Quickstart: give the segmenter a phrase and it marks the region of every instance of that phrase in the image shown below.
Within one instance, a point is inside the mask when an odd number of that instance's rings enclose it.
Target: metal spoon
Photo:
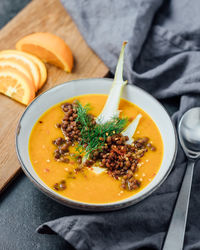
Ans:
[[[169,228],[165,241],[163,248],[163,250],[182,250],[183,248],[185,230],[187,217],[188,209],[192,179],[194,166],[195,162],[200,155],[200,107],[196,107],[198,108],[193,108],[187,111],[183,116],[180,121],[178,129],[179,139],[182,147],[188,159],[188,162],[181,188],[179,194],[174,211]]]

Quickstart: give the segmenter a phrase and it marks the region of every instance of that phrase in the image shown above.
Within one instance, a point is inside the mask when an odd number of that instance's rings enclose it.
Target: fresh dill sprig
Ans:
[[[83,107],[79,101],[76,102],[77,108],[76,107],[77,111],[77,114],[78,116],[76,120],[78,123],[79,121],[81,125],[87,127],[91,125],[91,123],[92,117],[88,115],[88,113],[91,109],[90,105],[88,104],[87,104],[84,106]]]
[[[128,118],[122,118],[114,117],[109,121],[105,123],[103,123],[99,122],[98,124],[93,122],[94,121],[92,117],[89,113],[91,109],[89,105],[82,106],[79,101],[78,103],[77,101],[77,116],[78,114],[76,121],[79,125],[79,129],[81,133],[81,141],[80,141],[78,146],[77,146],[76,150],[80,153],[86,152],[86,156],[89,156],[93,151],[97,150],[101,150],[105,143],[108,136],[112,136],[112,135],[120,133],[124,129],[128,122]]]

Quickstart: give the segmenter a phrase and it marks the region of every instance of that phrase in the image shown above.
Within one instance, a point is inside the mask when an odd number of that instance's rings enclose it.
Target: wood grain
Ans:
[[[42,92],[53,86],[66,81],[83,78],[104,77],[108,72],[108,68],[103,63],[87,45],[71,18],[58,0],[34,0],[27,6],[0,31],[0,50],[7,49],[15,49],[15,43],[22,37],[33,32],[44,31],[48,31],[60,36],[67,42],[71,49],[75,58],[75,66],[73,71],[70,75],[53,66],[47,65],[48,73],[48,81],[40,92]],[[0,95],[0,193],[3,189],[20,170],[20,166],[18,162],[15,150],[15,132],[18,121],[25,108],[24,106],[12,100],[5,96]]]

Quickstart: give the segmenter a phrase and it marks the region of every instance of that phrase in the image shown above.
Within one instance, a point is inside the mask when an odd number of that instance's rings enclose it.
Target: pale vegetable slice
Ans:
[[[106,171],[106,169],[101,167],[95,166],[90,167],[92,168],[87,168],[96,174],[98,175]]]
[[[117,66],[113,83],[108,97],[105,105],[102,111],[95,121],[98,123],[105,123],[115,117],[117,117],[119,116],[119,112],[118,108],[121,96],[123,89],[124,86],[126,85],[127,81],[123,81],[123,73],[124,53],[125,47],[127,43],[128,42],[123,42],[122,48],[120,54]]]
[[[127,128],[122,131],[122,135],[124,136],[128,136],[129,138],[129,140],[125,143],[129,144],[132,144],[133,142],[133,138],[132,138],[135,133],[136,130],[138,126],[139,122],[142,117],[141,113],[140,115],[139,113],[136,118],[127,126]]]
[[[4,51],[0,51],[0,59],[4,59],[13,58],[23,63],[24,63],[24,65],[28,67],[33,77],[34,81],[34,83],[36,91],[39,89],[40,83],[40,78],[41,78],[39,69],[37,65],[30,59],[30,56],[33,56],[27,53],[15,50],[2,50]]]
[[[15,69],[0,69],[0,93],[1,93],[17,101],[26,105],[27,105],[34,99],[35,95],[35,90],[32,82],[22,73]]]

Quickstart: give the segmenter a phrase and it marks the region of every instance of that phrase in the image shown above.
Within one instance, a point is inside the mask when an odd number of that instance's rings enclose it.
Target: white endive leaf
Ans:
[[[95,166],[91,166],[93,167],[89,168],[91,171],[98,175],[106,171],[106,169],[101,167]]]
[[[117,66],[113,83],[108,97],[105,105],[102,111],[95,121],[98,123],[105,123],[108,121],[109,121],[115,117],[117,117],[119,116],[119,112],[118,108],[122,92],[124,86],[126,85],[127,81],[123,81],[123,73],[124,53],[125,47],[127,43],[128,42],[123,42],[122,48],[120,54]]]
[[[126,129],[122,131],[122,135],[124,136],[128,136],[129,138],[129,140],[125,143],[129,144],[132,144],[133,142],[133,138],[132,138],[135,133],[136,130],[138,126],[140,120],[142,116],[141,114],[138,114],[136,118],[128,125]]]

